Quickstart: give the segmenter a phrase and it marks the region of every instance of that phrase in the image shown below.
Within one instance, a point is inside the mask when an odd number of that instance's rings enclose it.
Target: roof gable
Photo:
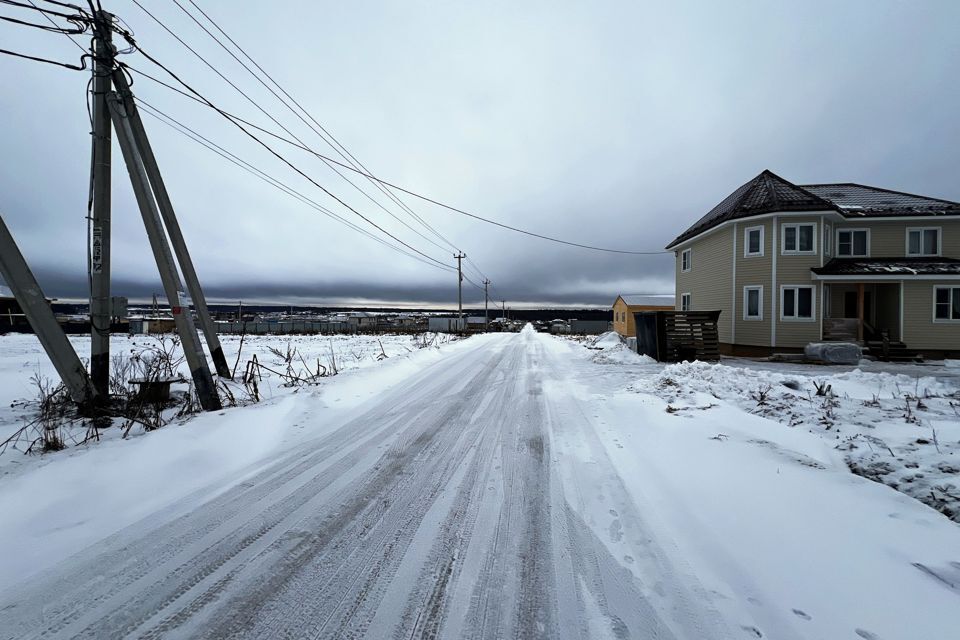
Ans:
[[[779,211],[814,211],[833,210],[837,208],[830,202],[812,193],[804,188],[793,184],[768,170],[765,170],[757,176],[737,189],[669,244],[668,249],[705,231],[728,221]]]

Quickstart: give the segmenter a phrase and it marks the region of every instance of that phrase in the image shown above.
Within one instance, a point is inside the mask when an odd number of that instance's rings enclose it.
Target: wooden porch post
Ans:
[[[857,288],[857,315],[858,319],[857,338],[859,342],[862,342],[864,338],[864,283],[858,283]]]

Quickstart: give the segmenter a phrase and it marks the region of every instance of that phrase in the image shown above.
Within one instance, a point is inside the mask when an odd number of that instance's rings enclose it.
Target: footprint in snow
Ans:
[[[855,629],[855,633],[862,638],[866,640],[879,640],[879,636],[869,631],[862,629],[859,628]]]
[[[802,619],[807,620],[812,620],[811,616],[802,610],[793,608],[792,611],[793,613]]]
[[[621,541],[623,537],[623,532],[620,520],[616,519],[611,522],[609,529],[610,536],[612,541],[617,542]]]
[[[753,626],[741,625],[741,629],[742,629],[755,638],[762,638],[763,636],[762,632],[757,628]]]
[[[634,559],[633,557],[629,555],[625,555],[623,558],[625,562],[629,563],[630,564],[634,563]]]
[[[616,518],[620,516],[619,515],[617,511],[613,509],[610,509],[609,512],[610,515]]]

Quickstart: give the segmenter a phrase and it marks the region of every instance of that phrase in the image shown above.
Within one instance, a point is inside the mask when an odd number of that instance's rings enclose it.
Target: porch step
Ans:
[[[883,361],[896,361],[900,362],[921,361],[924,359],[922,354],[915,350],[910,349],[902,342],[889,341],[885,352],[883,341],[869,341],[865,343],[865,350],[872,356]]]

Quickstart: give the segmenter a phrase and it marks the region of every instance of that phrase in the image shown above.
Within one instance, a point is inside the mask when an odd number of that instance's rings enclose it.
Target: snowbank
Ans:
[[[309,387],[289,388],[268,374],[260,386],[264,400],[260,404],[201,414],[148,433],[131,431],[131,437],[123,440],[117,427],[103,431],[101,441],[50,454],[28,456],[12,448],[0,457],[0,536],[0,583],[22,578],[54,564],[81,549],[159,510],[169,510],[171,518],[186,512],[244,477],[272,453],[334,429],[368,399],[446,356],[490,339],[486,336],[455,342],[430,336],[429,348],[407,336],[249,336],[244,340],[241,364],[255,354],[263,364],[276,365],[277,353],[294,346],[307,362],[335,360],[341,374]],[[35,372],[52,376],[52,369],[33,335],[0,336],[0,438],[18,428],[34,408],[14,401],[34,395],[28,378]],[[113,338],[113,353],[121,353],[152,338]],[[238,336],[222,336],[229,363],[233,363],[240,345]],[[89,338],[72,338],[76,349],[88,350]]]
[[[617,333],[612,331],[600,335],[589,343],[589,347],[598,351],[592,358],[593,362],[600,364],[652,364],[656,361],[648,356],[639,354],[629,348],[622,337]]]
[[[542,385],[556,422],[550,453],[559,460],[562,489],[624,569],[655,592],[670,609],[680,611],[689,603],[676,596],[686,584],[702,609],[719,611],[729,628],[674,633],[676,637],[774,638],[778,640],[866,638],[906,640],[955,637],[960,527],[904,493],[923,498],[918,491],[900,493],[850,473],[848,460],[893,459],[898,472],[956,482],[935,467],[955,460],[945,442],[960,440],[949,396],[957,387],[924,378],[857,371],[821,376],[824,369],[810,367],[811,374],[797,374],[788,365],[764,364],[763,369],[695,363],[627,370],[633,384],[624,385],[624,369],[596,365],[587,357],[571,358],[566,350],[553,349],[555,381]],[[901,402],[919,392],[923,426],[904,421]],[[916,444],[936,422],[942,456],[932,444]],[[866,436],[882,438],[893,448],[896,458]],[[818,396],[814,382],[831,388],[830,395]],[[909,469],[910,460],[919,460],[919,468]]]
[[[957,413],[960,397],[957,387],[932,377],[911,377],[901,374],[865,372],[861,370],[825,375],[782,374],[772,371],[696,362],[668,365],[659,373],[632,385],[634,391],[651,392],[668,402],[667,411],[677,413],[709,410],[722,404],[731,404],[748,413],[818,434],[843,455],[844,462],[855,473],[902,491],[960,522],[960,423]]]

